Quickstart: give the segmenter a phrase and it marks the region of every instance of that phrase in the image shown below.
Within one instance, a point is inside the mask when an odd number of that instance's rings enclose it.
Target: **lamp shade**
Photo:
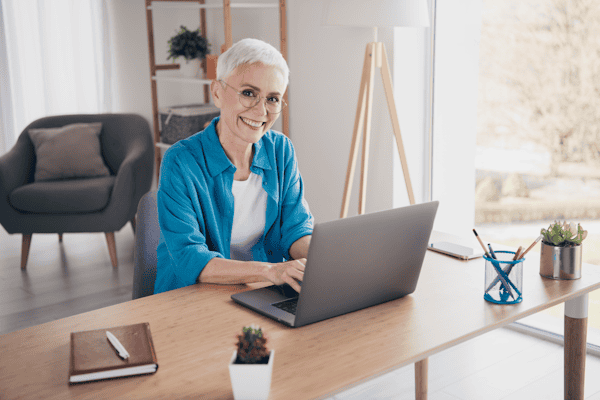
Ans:
[[[325,20],[326,24],[331,25],[355,26],[370,27],[429,27],[428,9],[426,0],[330,0]]]

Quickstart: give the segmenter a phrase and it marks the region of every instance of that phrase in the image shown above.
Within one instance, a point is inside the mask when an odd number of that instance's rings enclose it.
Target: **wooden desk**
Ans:
[[[424,374],[417,388],[418,393],[426,390],[427,357],[455,345],[561,302],[567,302],[566,313],[587,304],[587,293],[600,287],[600,267],[584,264],[581,280],[558,281],[541,278],[535,254],[528,254],[524,269],[523,303],[511,306],[494,305],[483,300],[484,266],[481,259],[464,262],[428,251],[416,292],[401,299],[296,329],[288,328],[252,312],[230,300],[231,293],[245,290],[246,286],[197,285],[54,321],[0,336],[0,398],[88,399],[111,398],[143,399],[232,398],[227,364],[234,350],[235,336],[244,324],[259,323],[269,337],[268,345],[276,349],[270,399],[304,399],[330,396],[348,387],[412,363],[417,363],[417,372]],[[149,322],[160,366],[157,374],[68,386],[69,336],[71,331],[97,329],[137,322]],[[585,366],[585,353],[577,355],[566,349],[567,365],[565,378],[575,387],[569,398],[583,398],[583,370]],[[580,312],[567,330],[567,349],[585,350],[586,326]],[[447,240],[449,236],[434,232],[432,240]]]

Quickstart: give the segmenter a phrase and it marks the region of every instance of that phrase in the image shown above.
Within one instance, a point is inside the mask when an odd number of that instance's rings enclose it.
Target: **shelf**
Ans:
[[[168,76],[155,76],[151,79],[157,81],[172,81],[174,82],[185,83],[202,84],[207,85],[211,84],[212,80],[201,79],[188,77]]]
[[[164,4],[159,1],[147,7],[147,9],[152,10],[168,9],[172,8],[187,9],[222,9],[224,5],[220,4],[192,4],[172,3],[168,3]],[[280,4],[276,3],[233,3],[229,6],[232,8],[278,8]]]
[[[222,53],[233,46],[232,26],[234,25],[233,20],[240,21],[241,16],[236,14],[232,19],[232,8],[245,10],[254,9],[267,9],[278,10],[279,18],[280,50],[284,58],[287,59],[287,33],[286,0],[251,0],[247,3],[242,3],[238,0],[208,0],[211,4],[202,4],[206,0],[145,0],[144,5],[146,17],[149,57],[151,76],[150,86],[152,98],[152,121],[154,133],[156,176],[158,180],[161,160],[166,150],[171,146],[160,142],[160,113],[158,107],[158,82],[170,82],[191,85],[201,85],[204,89],[196,91],[204,94],[204,103],[210,103],[210,88],[211,80],[183,76],[180,72],[180,64],[170,63],[156,64],[153,19],[153,11],[180,9],[185,10],[199,10],[200,24],[200,31],[203,36],[207,35],[206,9],[222,10],[223,17],[224,43],[220,48]],[[282,111],[283,133],[289,137],[289,106]],[[210,19],[211,23],[216,21],[213,15]],[[288,93],[283,96],[287,99]],[[157,72],[162,71],[166,73]]]

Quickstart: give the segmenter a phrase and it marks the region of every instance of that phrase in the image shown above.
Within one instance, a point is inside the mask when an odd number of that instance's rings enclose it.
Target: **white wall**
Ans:
[[[429,161],[429,147],[430,91],[431,61],[429,57],[430,37],[428,28],[404,28],[394,28],[394,52],[395,56],[394,75],[394,91],[403,144],[408,165],[408,171],[416,203],[418,204],[429,200],[429,181],[428,177]],[[394,207],[405,206],[409,204],[406,185],[396,145],[394,140]]]
[[[437,1],[436,64],[435,89],[434,98],[433,199],[439,200],[440,204],[436,218],[435,229],[467,236],[474,225],[475,153],[479,43],[481,24],[481,8],[482,0],[459,0],[450,2]]]
[[[300,167],[306,186],[306,196],[317,221],[328,221],[339,217],[356,110],[361,73],[366,44],[372,40],[372,29],[322,25],[324,1],[316,0],[288,0],[288,61],[291,69],[290,84],[290,135],[296,148]],[[152,117],[146,27],[145,2],[141,0],[109,0],[109,11],[113,26],[113,47],[116,60],[115,79],[115,111],[140,113],[150,121]],[[368,181],[367,213],[393,207],[392,158],[396,148],[380,76],[378,70],[375,81],[371,150]],[[234,41],[252,35],[279,47],[279,29],[278,10],[232,11]],[[162,54],[166,58],[166,40],[190,15],[154,11],[157,61]],[[201,87],[194,88],[175,86],[165,87],[159,82],[159,107],[188,102],[202,102]],[[209,39],[214,53],[223,42],[222,23],[222,11],[209,10],[207,14]],[[392,29],[379,29],[379,40],[385,42],[391,67],[394,72],[394,33]],[[405,134],[409,161],[414,165],[420,163],[419,150],[412,149],[408,136],[417,136],[408,127]],[[358,181],[361,171],[358,163],[349,215],[357,214]],[[411,173],[414,187],[420,186],[421,174],[416,167]],[[190,25],[198,21],[197,14],[192,14]],[[402,112],[409,110],[409,103]]]
[[[152,110],[148,48],[146,23],[145,4],[144,0],[107,0],[111,34],[111,44],[114,60],[112,92],[113,91],[113,112],[128,112],[137,113],[145,117],[152,127]]]
[[[372,41],[372,29],[322,25],[325,2],[317,0],[288,0],[289,63],[292,72],[290,86],[291,123],[290,128],[291,136],[297,151],[301,170],[307,189],[306,196],[317,221],[326,221],[339,218],[356,110],[366,44]],[[371,147],[366,208],[367,212],[392,208],[392,130],[380,77],[376,76],[375,81]],[[357,215],[360,160],[359,155],[349,215]],[[379,40],[385,42],[389,56],[393,61],[393,33],[391,29],[379,29]]]

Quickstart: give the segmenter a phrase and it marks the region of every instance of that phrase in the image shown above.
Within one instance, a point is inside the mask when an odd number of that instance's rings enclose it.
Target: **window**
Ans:
[[[520,245],[528,247],[543,229],[556,219],[578,222],[590,233],[583,244],[583,262],[600,264],[600,235],[595,234],[600,226],[596,219],[600,213],[600,184],[598,139],[600,131],[600,82],[595,78],[600,64],[600,44],[598,26],[600,19],[600,3],[582,0],[520,1],[505,0],[499,1],[484,0],[482,13],[477,111],[475,221],[479,233],[488,240],[516,247]],[[526,319],[526,323],[557,333],[563,333],[563,304]],[[600,327],[600,293],[592,292],[590,297],[588,341],[592,341]],[[539,243],[532,251],[540,252]]]
[[[583,247],[583,261],[598,265],[600,261],[600,222],[600,152],[598,135],[600,131],[600,82],[597,78],[600,68],[600,3],[589,0],[464,0],[449,2],[435,2],[435,61],[432,158],[423,153],[423,164],[432,164],[431,198],[441,201],[434,229],[469,236],[474,226],[485,241],[513,247],[528,247],[546,226],[556,219],[579,222],[589,233]],[[537,328],[558,334],[563,332],[563,304],[520,321]],[[588,342],[600,345],[600,293],[590,293]],[[395,191],[403,191],[402,169],[395,168]],[[427,92],[427,81],[422,79],[421,92]],[[421,192],[422,201],[427,200],[427,186]],[[427,137],[427,127],[424,123],[421,136]],[[396,206],[408,204],[401,197]],[[540,244],[530,251],[539,253]],[[414,147],[407,152],[419,150]]]
[[[1,76],[0,87],[11,95],[2,97],[1,117],[4,121],[3,128],[5,151],[10,148],[24,127],[34,120],[46,115],[77,113],[93,113],[110,111],[110,81],[111,69],[107,23],[105,16],[105,0],[56,0],[48,1],[26,0],[2,0],[2,22],[0,40],[4,39],[5,46],[0,46],[6,53],[6,65],[1,66],[6,73]]]

